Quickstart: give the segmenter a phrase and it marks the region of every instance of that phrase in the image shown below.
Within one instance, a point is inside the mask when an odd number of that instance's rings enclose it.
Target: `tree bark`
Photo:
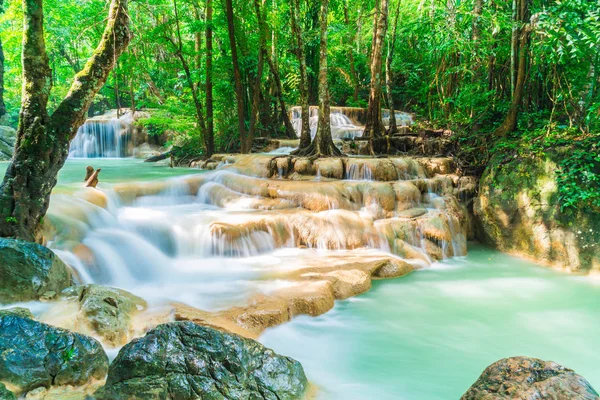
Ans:
[[[319,72],[319,119],[317,132],[315,137],[310,146],[298,154],[302,156],[320,157],[335,156],[342,156],[341,152],[334,144],[331,133],[330,112],[330,95],[328,85],[327,37],[328,19],[328,10],[329,0],[321,0],[320,25],[320,49]]]
[[[231,50],[235,84],[235,91],[237,103],[238,123],[238,127],[240,138],[242,153],[249,153],[252,149],[248,145],[248,140],[245,127],[245,106],[244,91],[238,59],[236,40],[232,0],[226,0],[226,12],[228,28],[228,33]]]
[[[200,99],[199,86],[194,83],[188,61],[186,59],[183,53],[183,45],[178,11],[177,0],[173,0],[175,18],[177,42],[176,43],[170,38],[168,38],[175,48],[176,54],[180,61],[185,73],[187,83],[191,91],[196,113],[196,116],[200,131],[205,141],[206,152],[209,157],[212,153],[209,154],[209,148],[206,144],[206,123],[204,117],[202,104]]]
[[[213,94],[213,82],[212,78],[213,68],[213,25],[213,0],[207,0],[206,3],[206,79],[205,83],[206,97],[206,118],[207,126],[205,136],[205,143],[207,154],[209,156],[213,154],[215,150],[214,145],[214,117]]]
[[[347,53],[350,71],[353,87],[353,100],[356,104],[358,101],[358,97],[360,88],[360,84],[357,72],[355,66],[355,62],[354,55],[353,46],[355,39],[356,33],[350,33],[347,38]],[[352,28],[349,16],[348,4],[348,0],[345,0],[344,5],[344,18],[347,29],[351,32],[355,32],[354,26]]]
[[[22,101],[15,153],[9,165],[0,189],[0,237],[12,237],[33,241],[39,238],[39,226],[48,209],[51,191],[56,184],[58,172],[64,164],[68,156],[70,142],[86,119],[86,115],[95,95],[104,84],[117,59],[126,48],[131,38],[127,5],[127,0],[112,0],[106,27],[98,47],[81,72],[76,75],[70,91],[51,116],[47,112],[48,97],[51,89],[51,72],[45,47],[43,23],[43,0],[23,0],[24,23],[23,46],[23,80]]]
[[[529,50],[529,41],[531,30],[529,23],[531,0],[517,0],[516,19],[517,39],[516,51],[518,55],[518,61],[516,73],[515,84],[510,108],[503,123],[495,130],[494,135],[499,136],[504,136],[516,130],[518,119],[519,109],[523,101],[525,85],[527,74],[527,61]]]
[[[0,118],[2,118],[6,113],[6,106],[4,100],[4,73],[5,69],[4,66],[5,60],[1,38],[0,41]],[[0,1],[0,7],[1,5],[1,0]]]
[[[251,147],[253,138],[257,129],[258,115],[260,106],[261,92],[261,84],[263,73],[265,56],[267,52],[266,47],[266,30],[262,22],[264,18],[262,14],[260,0],[254,0],[254,6],[259,26],[259,43],[257,67],[257,71],[254,80],[250,120],[250,124],[247,138],[250,142],[247,146]]]
[[[299,63],[300,73],[300,92],[301,114],[301,130],[299,148],[293,153],[304,151],[311,145],[310,115],[309,96],[309,83],[302,31],[298,18],[300,14],[300,0],[292,0],[292,4],[290,8],[291,14],[291,19],[292,31],[295,41],[295,53]]]
[[[393,26],[392,34],[388,41],[388,50],[386,60],[386,66],[385,77],[388,106],[390,109],[389,125],[388,132],[391,135],[398,133],[397,122],[395,116],[394,104],[392,94],[392,77],[391,64],[393,59],[396,37],[400,6],[400,1],[398,1],[395,14]]]
[[[374,147],[374,139],[381,137],[384,130],[381,113],[381,89],[382,51],[387,30],[388,14],[388,0],[380,0],[379,13],[374,29],[374,34],[373,47],[371,59],[371,78],[369,102],[366,119],[366,124],[363,136],[370,138],[369,145],[371,154],[375,154]]]

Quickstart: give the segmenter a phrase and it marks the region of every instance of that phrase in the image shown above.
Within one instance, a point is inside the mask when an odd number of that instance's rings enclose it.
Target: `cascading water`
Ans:
[[[132,153],[130,146],[132,139],[132,128],[133,118],[129,110],[122,115],[118,116],[116,111],[112,111],[107,114],[89,119],[80,127],[70,147],[70,156],[80,158],[113,158],[130,156]]]
[[[331,107],[331,112],[330,116],[332,135],[333,139],[352,139],[362,136],[366,115],[366,109],[362,108],[348,107]],[[301,107],[297,106],[291,108],[291,122],[298,136],[300,136],[302,127]],[[412,114],[399,111],[395,111],[396,123],[398,127],[406,127],[413,124]],[[318,125],[318,107],[312,106],[310,109],[310,121],[311,137],[314,138],[316,134]],[[385,127],[389,126],[390,110],[382,109],[382,119]]]

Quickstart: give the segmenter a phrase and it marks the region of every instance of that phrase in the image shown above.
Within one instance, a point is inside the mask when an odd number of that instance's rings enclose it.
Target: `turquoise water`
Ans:
[[[148,163],[144,163],[143,160],[132,158],[99,158],[93,159],[73,158],[69,158],[64,167],[59,171],[58,188],[80,187],[79,183],[82,183],[85,176],[86,167],[90,165],[96,168],[102,168],[99,177],[101,187],[103,182],[111,184],[132,181],[142,181],[159,180],[171,177],[199,173],[203,173],[200,170],[187,168],[170,168],[164,164]],[[8,166],[8,162],[0,162],[0,177],[3,177]]]
[[[478,246],[472,246],[467,257],[449,261],[396,280],[376,282],[372,290],[363,296],[339,302],[331,312],[316,318],[300,317],[288,324],[267,331],[261,338],[261,342],[279,352],[297,359],[302,363],[310,380],[320,388],[319,399],[408,399],[413,400],[458,399],[490,363],[505,357],[523,355],[556,361],[586,377],[596,389],[600,389],[600,366],[597,353],[600,333],[600,279],[572,276]]]

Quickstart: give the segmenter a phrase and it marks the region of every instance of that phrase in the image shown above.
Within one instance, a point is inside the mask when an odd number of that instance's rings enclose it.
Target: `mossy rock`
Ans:
[[[279,355],[255,341],[190,322],[174,322],[158,326],[144,337],[134,340],[122,348],[110,367],[105,387],[95,394],[98,399],[163,399],[174,398],[183,400],[190,399],[261,399],[286,400],[303,398],[307,385],[307,380],[301,365],[293,359]]]
[[[545,263],[572,271],[600,271],[600,215],[587,207],[565,212],[561,211],[559,204],[557,174],[561,154],[557,153],[545,158],[536,157],[518,158],[505,162],[502,156],[497,156],[492,159],[480,181],[479,194],[474,203],[474,210],[479,226],[479,236],[481,240],[503,251],[529,256]]]
[[[10,303],[22,301],[37,300],[46,295],[60,292],[71,284],[71,275],[68,268],[55,253],[43,246],[26,241],[0,238],[0,303]]]
[[[40,387],[61,386],[71,385],[76,386],[83,385],[94,379],[103,379],[108,369],[108,358],[99,342],[92,338],[80,334],[57,328],[14,314],[0,315],[0,382],[18,396]]]

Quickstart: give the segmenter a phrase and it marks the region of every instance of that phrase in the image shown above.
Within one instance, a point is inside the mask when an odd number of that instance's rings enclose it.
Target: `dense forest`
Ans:
[[[215,151],[248,150],[247,137],[288,135],[284,107],[303,104],[318,105],[320,73],[325,73],[332,105],[366,107],[371,102],[416,113],[419,121],[485,136],[489,133],[504,135],[513,131],[572,129],[584,134],[598,129],[600,29],[599,3],[595,1],[499,0],[438,1],[380,0],[332,1],[270,0],[243,1],[150,0],[132,2],[129,6],[133,39],[92,106],[92,114],[107,108],[150,108],[162,110],[151,122],[157,131],[165,125],[190,136],[186,139],[206,144],[209,153]],[[48,1],[44,4],[45,33],[53,87],[48,107],[56,107],[70,86],[74,74],[82,68],[100,38],[108,10],[107,1]],[[9,121],[16,126],[20,103],[22,8],[19,0],[5,0],[0,21],[3,54],[2,60],[4,97],[0,104],[0,114],[6,106]],[[325,45],[327,60],[322,59],[321,45]]]

